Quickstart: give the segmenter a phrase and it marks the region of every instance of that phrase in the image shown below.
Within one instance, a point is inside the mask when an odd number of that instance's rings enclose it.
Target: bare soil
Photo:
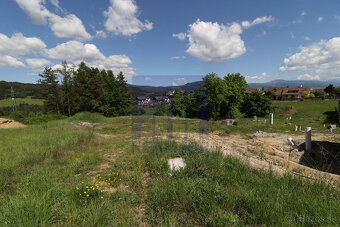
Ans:
[[[17,128],[21,128],[26,127],[25,125],[15,121],[9,119],[1,118],[0,119],[0,129],[4,129]]]
[[[230,155],[239,159],[244,162],[248,163],[253,167],[268,170],[272,170],[281,176],[287,172],[304,177],[312,179],[320,179],[332,184],[340,184],[340,175],[330,173],[321,171],[299,164],[300,159],[304,152],[302,151],[295,150],[289,145],[288,138],[292,137],[298,145],[304,143],[304,135],[302,131],[300,135],[276,134],[266,134],[263,136],[258,136],[250,135],[244,136],[237,135],[221,136],[217,133],[212,132],[208,134],[190,133],[174,133],[175,139],[179,142],[186,142],[193,141],[197,142],[207,149],[220,151],[226,155]],[[339,141],[339,136],[331,134],[313,134],[312,139],[320,141]]]

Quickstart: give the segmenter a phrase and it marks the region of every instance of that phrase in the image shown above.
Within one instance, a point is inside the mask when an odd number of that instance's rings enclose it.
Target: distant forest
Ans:
[[[0,100],[2,99],[6,99],[11,97],[11,87],[13,87],[15,93],[15,97],[18,98],[24,98],[28,96],[31,96],[32,98],[43,99],[44,95],[42,89],[42,85],[37,83],[37,84],[26,83],[14,82],[0,81]],[[145,86],[146,89],[144,90],[144,86],[139,86],[131,85],[127,84],[131,89],[131,93],[133,98],[140,96],[144,96],[146,95],[151,96],[162,95],[167,91],[173,89],[172,87],[165,87],[167,88],[162,87],[155,91],[151,91]]]
[[[12,97],[11,96],[11,88],[12,86],[15,92],[15,97],[20,98],[24,98],[28,96],[32,96],[32,98],[43,99],[42,86],[38,84],[30,84],[26,83],[12,82],[0,81],[0,99],[4,99]]]

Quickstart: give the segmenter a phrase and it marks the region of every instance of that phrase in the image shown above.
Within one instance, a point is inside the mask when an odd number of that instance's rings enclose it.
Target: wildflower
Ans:
[[[85,190],[84,194],[88,193],[86,192]]]
[[[102,195],[101,199],[105,198],[103,197]]]
[[[76,187],[77,190],[80,188]]]
[[[89,197],[88,193],[87,196],[88,197]]]
[[[82,195],[81,193],[80,196]]]

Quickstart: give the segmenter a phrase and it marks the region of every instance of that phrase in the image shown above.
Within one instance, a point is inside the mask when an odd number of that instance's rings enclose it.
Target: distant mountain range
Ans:
[[[314,88],[324,88],[330,84],[332,84],[336,87],[340,87],[340,80],[319,81],[311,80],[274,80],[269,82],[261,83],[248,83],[248,87],[251,88],[256,88],[260,89],[263,88],[265,89],[271,87],[289,87],[308,86]],[[152,93],[156,92],[160,93],[164,93],[172,90],[175,88],[172,86],[158,86],[160,87],[152,86],[151,86],[129,85],[135,88],[137,88],[144,91]],[[198,81],[194,82],[188,83],[187,84],[179,86],[179,88],[185,90],[189,91],[193,91],[198,85],[198,84],[203,81]]]
[[[314,88],[324,88],[330,84],[332,84],[336,87],[339,87],[340,85],[340,80],[319,81],[314,80],[273,80],[273,81],[262,83],[248,83],[248,87],[251,88],[265,88],[265,89],[269,87],[297,87],[302,85],[303,86],[308,86]]]
[[[332,84],[336,87],[340,87],[340,80],[319,81],[311,80],[273,80],[273,81],[262,83],[249,83],[247,87],[252,88],[265,89],[269,87],[287,87],[308,86],[314,88],[324,88],[330,84]],[[32,96],[40,98],[41,94],[41,89],[40,85],[36,84],[28,84],[17,82],[10,82],[0,81],[0,99],[6,98],[10,97],[10,90],[13,85],[14,89],[17,97],[21,97]],[[166,92],[174,90],[174,86],[153,86],[133,85],[129,85],[132,89],[132,96],[134,97],[147,95],[152,97],[156,95],[164,95]],[[196,81],[179,86],[180,89],[189,91],[193,91],[202,81]]]

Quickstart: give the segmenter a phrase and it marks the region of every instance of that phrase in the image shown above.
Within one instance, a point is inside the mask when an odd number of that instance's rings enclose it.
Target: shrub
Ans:
[[[160,103],[156,105],[156,109],[154,115],[159,116],[167,116],[168,114],[168,109],[169,109],[167,105],[164,103]]]
[[[143,107],[137,106],[133,106],[132,111],[132,115],[136,115],[135,116],[146,114],[144,113],[146,112]]]
[[[84,112],[80,112],[69,118],[70,121],[78,120],[79,121],[84,121],[92,123],[102,123],[107,122],[107,118],[101,115],[96,113]]]

